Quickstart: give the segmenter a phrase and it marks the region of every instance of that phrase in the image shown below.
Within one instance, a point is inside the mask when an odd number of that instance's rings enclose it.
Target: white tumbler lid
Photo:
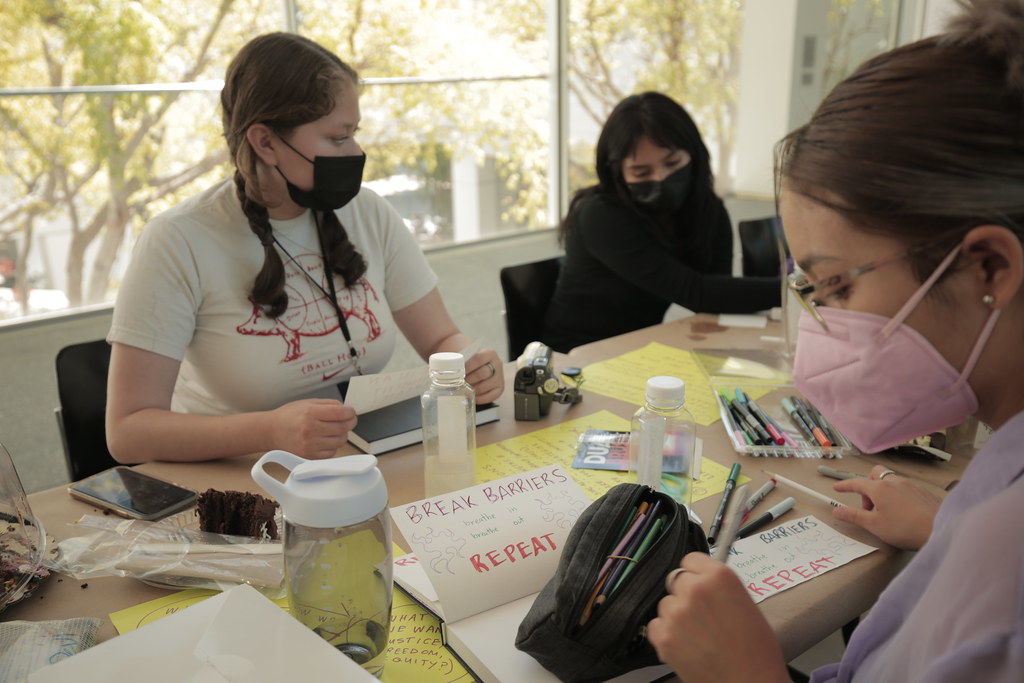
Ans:
[[[252,469],[252,476],[257,483],[280,503],[285,518],[290,522],[316,528],[335,528],[361,523],[377,515],[387,506],[388,496],[385,482],[376,465],[376,457],[368,454],[351,455],[319,460],[308,460],[284,451],[276,450],[264,454]],[[283,484],[265,472],[264,466],[268,461],[277,463],[292,471]]]
[[[682,405],[685,399],[685,385],[682,379],[670,376],[656,376],[648,379],[646,386],[646,401],[656,407],[666,408]]]

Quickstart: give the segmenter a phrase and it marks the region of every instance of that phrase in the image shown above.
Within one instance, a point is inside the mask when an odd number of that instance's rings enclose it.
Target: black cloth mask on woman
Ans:
[[[354,156],[316,156],[311,160],[282,138],[278,139],[304,159],[313,164],[313,189],[303,190],[295,185],[284,175],[279,166],[274,166],[285,180],[290,197],[298,206],[321,211],[331,211],[341,208],[351,201],[360,191],[365,160],[365,154]]]
[[[641,210],[647,213],[658,214],[673,213],[682,207],[690,192],[692,181],[692,162],[675,171],[660,181],[646,181],[627,184],[634,204]]]

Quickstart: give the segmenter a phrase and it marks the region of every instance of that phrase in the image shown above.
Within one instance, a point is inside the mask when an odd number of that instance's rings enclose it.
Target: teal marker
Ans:
[[[709,544],[713,544],[715,538],[720,528],[728,503],[731,494],[737,482],[741,468],[739,463],[735,463],[732,467],[728,476],[720,503],[712,522],[707,538]]]

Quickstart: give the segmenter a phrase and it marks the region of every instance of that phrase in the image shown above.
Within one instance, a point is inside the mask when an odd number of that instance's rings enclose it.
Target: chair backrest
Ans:
[[[71,480],[76,481],[119,464],[111,456],[106,446],[104,417],[107,395],[107,380],[110,358],[110,347],[104,339],[67,346],[58,352],[55,364],[60,405],[59,418]]]
[[[500,270],[500,278],[505,304],[509,359],[514,361],[531,341],[540,340],[544,327],[544,319],[560,273],[562,257],[549,259],[507,267]]]
[[[744,276],[755,276],[778,277],[780,273],[779,243],[786,245],[779,218],[773,216],[755,220],[741,221],[738,226],[742,252],[742,271]]]

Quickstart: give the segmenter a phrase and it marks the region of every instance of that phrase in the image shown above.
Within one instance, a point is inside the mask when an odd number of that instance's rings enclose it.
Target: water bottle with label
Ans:
[[[692,486],[691,478],[696,441],[696,429],[693,417],[685,407],[685,384],[680,378],[656,375],[647,381],[645,405],[636,412],[632,420],[630,440],[630,469],[636,473],[636,482],[669,494],[678,502],[689,506]]]
[[[429,497],[472,486],[476,483],[475,462],[475,391],[465,380],[465,361],[460,353],[435,353],[430,356],[429,363],[430,385],[421,398],[421,404],[425,459],[425,495]]]
[[[272,451],[263,455],[252,469],[253,479],[281,504],[284,521],[284,558],[286,587],[292,615],[376,677],[382,676],[388,639],[392,601],[392,535],[386,486],[373,455],[355,455],[323,460],[308,460],[284,451]],[[292,471],[283,484],[269,475],[263,468],[269,462],[277,463]]]

